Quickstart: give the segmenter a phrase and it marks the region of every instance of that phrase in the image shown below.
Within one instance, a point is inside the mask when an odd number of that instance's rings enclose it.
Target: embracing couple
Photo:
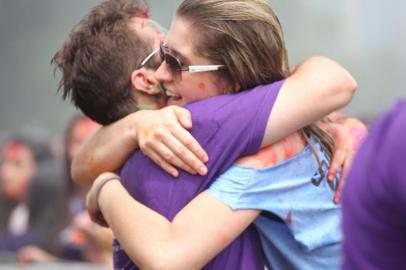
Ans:
[[[329,121],[321,119],[346,105],[354,94],[356,83],[349,73],[337,63],[324,57],[310,57],[290,70],[281,25],[271,5],[266,0],[185,0],[178,8],[168,35],[149,17],[148,7],[144,1],[130,0],[109,0],[95,7],[72,31],[64,45],[55,55],[53,61],[63,74],[60,85],[64,98],[69,97],[85,114],[105,126],[87,142],[73,161],[72,173],[77,183],[90,188],[87,199],[88,210],[93,220],[112,229],[116,238],[113,245],[115,269],[264,269],[264,265],[273,269],[338,269],[340,265],[341,241],[339,195],[344,182],[339,180],[342,166],[344,176],[360,137],[351,136],[350,129],[365,130],[360,122],[333,114]]]

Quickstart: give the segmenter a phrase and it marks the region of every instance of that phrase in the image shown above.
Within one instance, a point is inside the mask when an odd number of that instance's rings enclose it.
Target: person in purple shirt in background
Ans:
[[[343,269],[405,269],[406,265],[406,166],[406,141],[404,137],[406,130],[406,101],[401,101],[374,123],[370,130],[369,135],[359,150],[348,176],[348,181],[343,194],[343,206],[344,258]]]
[[[236,95],[226,95],[194,103],[188,106],[193,118],[192,133],[206,149],[210,158],[207,174],[199,180],[181,172],[180,180],[169,182],[169,177],[142,154],[136,152],[122,170],[123,182],[131,193],[170,220],[195,196],[204,189],[239,156],[257,151],[261,145],[267,145],[347,103],[353,92],[355,85],[348,73],[335,63],[325,58],[313,58],[298,66],[294,74],[285,81],[275,82],[285,78],[288,74],[282,39],[271,39],[270,49],[264,51],[263,65],[256,63],[267,72],[252,73],[248,70],[239,71],[243,78],[237,78],[226,73],[248,65],[226,65],[190,50],[191,41],[184,35],[178,40],[168,38],[168,42],[160,45],[161,55],[165,61],[160,75],[167,88],[166,93],[172,97],[169,103],[180,105],[219,94],[252,88],[261,83],[275,83]],[[86,20],[71,36],[71,42],[61,52],[67,63],[63,80],[66,96],[72,89],[74,102],[86,113],[103,124],[107,124],[132,111],[147,107],[140,99],[140,91],[149,94],[156,83],[145,64],[155,59],[153,53],[144,62],[138,54],[122,57],[126,51],[136,50],[131,39],[143,27],[143,20],[136,25],[138,17],[130,22],[131,29],[121,29],[124,33],[116,33],[120,41],[94,50],[83,48],[87,36],[97,35],[103,13],[107,16],[107,29],[119,15],[94,11],[93,15],[97,18],[95,28]],[[132,210],[135,201],[126,193],[115,192],[111,195],[119,195],[119,200],[109,200],[119,217],[106,219],[131,258],[125,257],[120,247],[115,248],[118,254],[116,267],[129,269],[135,267],[130,260],[141,266],[153,268],[156,264],[176,268],[203,267],[219,250],[201,250],[190,248],[210,236],[195,234],[199,239],[173,238],[188,242],[190,251],[203,257],[198,260],[183,253],[180,258],[176,248],[170,253],[167,245],[160,246],[153,243],[160,234],[141,234],[138,239],[132,238],[122,226],[129,225],[134,229]],[[256,252],[252,230],[246,232],[208,265],[206,269],[260,269],[264,266],[253,261],[255,253],[243,252],[240,247],[248,241]],[[78,67],[81,63],[75,62],[83,51],[86,58],[102,51],[108,61],[102,61],[91,69],[103,68],[88,76],[80,76],[87,72]],[[157,112],[138,112],[137,136],[150,137],[140,131],[139,122],[151,119],[152,124],[156,125]],[[123,100],[128,100],[130,95],[136,100],[131,109],[127,103],[117,111],[109,110]],[[161,217],[158,223],[146,221],[147,226],[168,226],[168,220]],[[133,63],[121,69],[116,68],[111,61],[128,63],[130,58]],[[271,37],[280,35],[278,22],[273,20],[274,32],[270,31]],[[106,96],[116,90],[120,93],[116,100],[102,96],[106,88]],[[232,240],[220,235],[212,235],[223,245]],[[146,249],[134,251],[128,245],[140,243]],[[101,42],[113,32],[101,29]],[[89,88],[85,88],[86,81],[94,79],[95,74],[99,76]],[[85,90],[97,92],[86,101]],[[251,66],[259,56],[245,58]],[[115,165],[109,164],[100,171],[116,169]],[[184,53],[175,56],[174,44]],[[152,38],[148,45],[153,51],[156,39]],[[250,52],[257,52],[259,44],[255,43],[251,48]],[[187,230],[179,229],[180,236],[187,235]],[[104,54],[118,54],[117,60]],[[115,78],[118,72],[124,73],[120,79]],[[236,230],[230,226],[223,232]],[[181,65],[179,58],[190,67]],[[80,48],[79,55],[75,55],[75,49]],[[122,86],[110,85],[122,82]],[[139,178],[131,180],[135,173]],[[130,152],[136,143],[123,144],[132,145]],[[89,25],[92,31],[85,32]],[[89,43],[97,47],[100,43]],[[234,1],[241,4],[248,1]],[[110,152],[111,157],[115,157],[114,152]],[[274,45],[280,50],[277,54]],[[185,92],[187,88],[195,91]],[[118,162],[112,158],[110,163]],[[171,108],[175,113],[180,110]],[[160,121],[165,123],[168,117]],[[155,161],[160,160],[149,155]],[[108,189],[103,189],[102,196]],[[119,44],[119,54],[116,48]]]

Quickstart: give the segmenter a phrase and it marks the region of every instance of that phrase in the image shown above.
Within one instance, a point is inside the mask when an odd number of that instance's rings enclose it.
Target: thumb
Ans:
[[[188,129],[192,128],[192,121],[190,112],[186,109],[178,107],[174,107],[174,111],[177,118],[180,123],[184,128]]]

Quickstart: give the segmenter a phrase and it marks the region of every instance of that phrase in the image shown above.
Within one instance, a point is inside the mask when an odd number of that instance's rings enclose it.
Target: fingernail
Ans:
[[[199,174],[204,175],[208,174],[207,173],[207,168],[205,166],[201,166],[199,169]]]
[[[209,159],[207,155],[206,155],[202,156],[203,163],[204,161],[205,163],[208,162],[208,158]]]
[[[178,171],[172,171],[172,175],[175,177],[178,177],[179,175]]]
[[[190,119],[191,118],[185,117],[183,119],[184,123],[190,126],[192,125],[192,123]]]
[[[329,180],[333,180],[334,179],[335,173],[331,171],[328,173],[328,178]]]

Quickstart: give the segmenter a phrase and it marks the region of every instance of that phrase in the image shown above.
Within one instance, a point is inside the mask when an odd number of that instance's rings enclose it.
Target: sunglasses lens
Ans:
[[[165,59],[170,68],[174,75],[181,72],[181,66],[178,59],[173,56],[169,54],[166,54]]]
[[[173,75],[179,75],[181,72],[181,64],[179,59],[169,53],[166,52],[164,47],[161,43],[160,48],[160,56],[162,61],[165,61],[168,66],[170,70]]]

